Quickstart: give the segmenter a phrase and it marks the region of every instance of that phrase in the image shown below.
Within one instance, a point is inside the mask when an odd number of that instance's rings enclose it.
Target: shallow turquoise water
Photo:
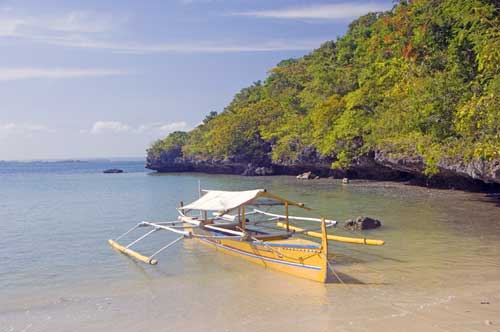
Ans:
[[[430,287],[440,287],[463,283],[465,276],[479,282],[500,276],[500,207],[482,194],[434,190],[391,183],[356,181],[344,186],[337,180],[298,181],[292,177],[249,177],[196,174],[176,174],[160,175],[148,173],[140,162],[116,164],[97,163],[79,164],[0,164],[0,292],[9,295],[43,293],[52,289],[63,289],[77,285],[83,287],[121,280],[138,282],[198,274],[210,271],[216,275],[228,272],[226,267],[219,270],[213,267],[213,252],[185,243],[174,247],[162,255],[158,267],[153,267],[136,264],[111,249],[106,240],[115,237],[142,220],[173,220],[176,216],[175,208],[180,201],[188,202],[196,198],[199,179],[204,188],[234,190],[265,188],[280,195],[305,203],[316,210],[317,214],[341,221],[361,215],[366,215],[382,219],[384,226],[378,230],[365,232],[364,236],[385,239],[388,245],[381,247],[369,247],[331,244],[332,259],[347,281],[388,284],[415,289]],[[158,232],[151,240],[137,248],[150,252],[172,239],[174,235]],[[123,167],[127,172],[123,174],[101,174],[102,168]],[[243,273],[255,266],[235,265]],[[352,235],[339,228],[334,232],[346,235]],[[270,273],[262,269],[256,273]]]

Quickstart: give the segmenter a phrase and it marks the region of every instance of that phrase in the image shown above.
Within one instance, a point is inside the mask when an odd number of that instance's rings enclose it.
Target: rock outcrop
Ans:
[[[107,169],[103,171],[103,173],[110,174],[118,173],[122,173],[125,172],[121,169],[111,168],[113,169]]]
[[[414,177],[415,180],[423,182],[428,185],[433,186],[452,188],[469,188],[473,189],[477,188],[500,185],[500,159],[495,159],[491,161],[486,161],[477,159],[466,162],[458,158],[442,157],[437,164],[438,173],[430,178],[424,176],[424,172],[426,165],[422,156],[403,156],[391,154],[384,151],[376,151],[373,155],[374,162],[388,168],[410,174]]]
[[[359,216],[361,217],[356,218],[356,220],[347,220],[344,224],[344,228],[348,230],[354,230],[352,231],[361,230],[373,229],[381,227],[382,223],[378,220],[373,218],[367,217],[363,217]]]
[[[301,178],[330,177],[337,178],[409,181],[414,184],[435,187],[474,190],[487,190],[500,188],[500,158],[492,161],[474,160],[466,162],[459,159],[447,158],[443,157],[438,164],[438,174],[428,178],[424,172],[426,165],[422,156],[402,156],[382,151],[373,151],[355,159],[347,170],[333,170],[331,165],[335,158],[320,155],[314,148],[305,148],[294,161],[275,161],[271,162],[270,158],[249,161],[238,157],[225,159],[184,157],[180,149],[174,149],[156,154],[148,153],[146,168],[161,172],[196,172],[226,174],[234,174],[250,176],[291,175],[296,176],[302,174]]]

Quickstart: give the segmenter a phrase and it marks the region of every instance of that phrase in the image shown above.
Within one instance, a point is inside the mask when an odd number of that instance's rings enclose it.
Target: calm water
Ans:
[[[322,215],[341,221],[361,215],[371,216],[382,220],[384,226],[378,230],[364,232],[365,237],[384,239],[387,244],[382,247],[368,247],[331,243],[332,259],[344,282],[355,286],[361,296],[392,299],[392,303],[402,303],[416,296],[421,300],[440,292],[500,280],[500,208],[483,194],[433,190],[390,183],[355,181],[345,186],[336,180],[298,181],[291,177],[250,177],[192,174],[155,175],[147,172],[142,162],[92,163],[0,163],[0,309],[14,307],[18,300],[27,296],[42,298],[51,293],[71,294],[70,289],[94,289],[108,285],[127,285],[137,290],[153,283],[160,288],[179,287],[188,292],[199,292],[202,286],[205,292],[202,298],[209,302],[211,296],[220,296],[225,286],[219,280],[233,280],[254,285],[264,282],[268,284],[292,285],[302,291],[296,294],[285,288],[292,300],[302,296],[304,289],[316,289],[314,284],[248,264],[187,241],[162,254],[159,266],[153,267],[137,264],[110,249],[106,239],[115,237],[142,220],[171,220],[176,217],[175,208],[181,200],[188,202],[196,198],[199,179],[204,188],[234,190],[264,188],[281,195],[307,204]],[[174,235],[157,232],[151,241],[138,247],[147,253],[172,239]],[[304,301],[322,304],[331,301],[330,294],[341,294],[334,284],[318,291],[319,296]],[[124,168],[125,174],[102,174],[101,170],[112,167]],[[172,302],[180,301],[181,296],[174,291],[170,296]],[[239,290],[234,289],[231,297],[240,298]],[[334,231],[339,234],[353,235],[338,228]]]

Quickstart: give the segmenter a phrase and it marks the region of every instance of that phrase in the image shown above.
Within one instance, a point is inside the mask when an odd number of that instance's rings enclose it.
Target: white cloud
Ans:
[[[179,2],[184,5],[201,4],[208,4],[212,3],[219,2],[219,0],[180,0]]]
[[[17,29],[23,24],[23,20],[19,19],[13,19],[4,18],[0,19],[0,36],[15,36],[16,34]]]
[[[36,133],[52,133],[55,131],[42,124],[22,123],[0,123],[0,136],[20,135],[23,136],[31,136]]]
[[[28,38],[36,36],[50,35],[75,34],[91,34],[109,32],[125,22],[126,18],[118,18],[111,16],[105,16],[94,13],[77,11],[71,12],[58,16],[36,16],[16,15],[11,8],[8,12],[4,10],[0,11],[0,36],[13,37],[24,37]]]
[[[127,132],[131,130],[131,127],[126,124],[123,123],[118,121],[96,121],[90,130],[91,135],[92,134],[98,134],[107,132],[116,133]]]
[[[38,21],[34,21],[35,25],[45,28],[49,30],[64,32],[95,33],[100,33],[113,30],[118,25],[127,20],[123,18],[117,19],[115,17],[98,15],[86,12],[71,12],[61,17],[55,17]]]
[[[94,135],[98,134],[109,133],[124,133],[141,134],[164,135],[177,130],[185,130],[187,127],[187,123],[183,121],[178,122],[166,123],[156,123],[142,124],[137,126],[133,126],[119,121],[98,121],[93,124],[90,130],[80,130],[80,133],[89,133]]]
[[[233,15],[266,18],[289,19],[314,19],[325,20],[348,19],[366,14],[369,12],[375,12],[388,10],[392,8],[392,5],[387,3],[378,3],[374,2],[360,3],[345,2],[347,3],[329,4],[320,4],[308,6],[296,7],[292,7],[270,10],[261,10],[233,13]]]
[[[0,37],[24,40],[37,43],[76,48],[112,51],[112,52],[142,54],[169,53],[226,53],[249,52],[262,52],[308,50],[312,49],[321,44],[319,40],[273,40],[255,43],[233,42],[188,41],[184,42],[160,42],[148,44],[114,39],[111,33],[124,23],[127,19],[84,12],[72,12],[61,16],[39,17],[16,15],[12,12],[0,12]]]
[[[129,72],[112,69],[97,69],[59,68],[39,68],[21,67],[19,68],[0,68],[0,81],[24,80],[27,79],[60,79],[79,78],[90,77],[109,76],[124,75]]]
[[[167,133],[179,130],[185,130],[187,127],[187,123],[183,121],[179,122],[177,122],[165,124],[161,125],[158,129],[162,132]]]
[[[32,39],[32,41],[48,44],[68,47],[112,51],[112,52],[142,54],[169,53],[230,53],[253,52],[293,51],[296,50],[310,50],[317,47],[322,43],[318,40],[295,40],[291,41],[283,40],[278,40],[256,43],[248,43],[244,44],[238,43],[211,43],[207,42],[179,43],[163,43],[149,44],[107,41],[72,36],[72,37],[57,38],[51,37],[37,37]]]

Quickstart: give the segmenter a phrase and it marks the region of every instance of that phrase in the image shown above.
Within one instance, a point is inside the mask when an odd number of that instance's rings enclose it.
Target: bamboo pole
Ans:
[[[246,223],[245,214],[245,206],[241,206],[241,216],[240,225],[243,231],[245,230]]]
[[[385,242],[383,240],[379,240],[362,238],[356,238],[337,236],[331,235],[327,235],[327,239],[333,241],[341,242],[345,243],[358,244],[370,245],[379,246],[384,245]],[[303,234],[313,237],[322,238],[322,234],[318,232],[310,231],[306,231],[299,227],[293,226],[289,226],[290,229],[299,232],[303,232]],[[279,222],[277,224],[278,227],[286,228],[286,224]]]
[[[289,217],[289,205],[287,200],[285,203],[285,212],[286,228],[287,232],[291,231],[290,230]]]
[[[266,191],[259,194],[258,197],[265,196],[269,197],[278,201],[284,202],[288,202],[291,205],[305,209],[310,211],[311,209],[307,207],[302,203],[300,203],[288,200],[276,195],[270,193]]]
[[[289,220],[293,220],[310,221],[321,222],[321,219],[319,218],[298,217],[296,217],[298,216],[289,216]],[[286,217],[283,215],[281,215],[267,212],[260,210],[254,208],[253,211],[257,213],[265,215],[280,218]],[[326,223],[329,224],[337,224],[337,221],[333,220],[325,219]]]
[[[112,240],[108,240],[109,244],[114,248],[119,251],[142,262],[153,265],[155,265],[159,262],[155,259],[152,259],[141,254],[133,250],[124,247],[116,242]]]

